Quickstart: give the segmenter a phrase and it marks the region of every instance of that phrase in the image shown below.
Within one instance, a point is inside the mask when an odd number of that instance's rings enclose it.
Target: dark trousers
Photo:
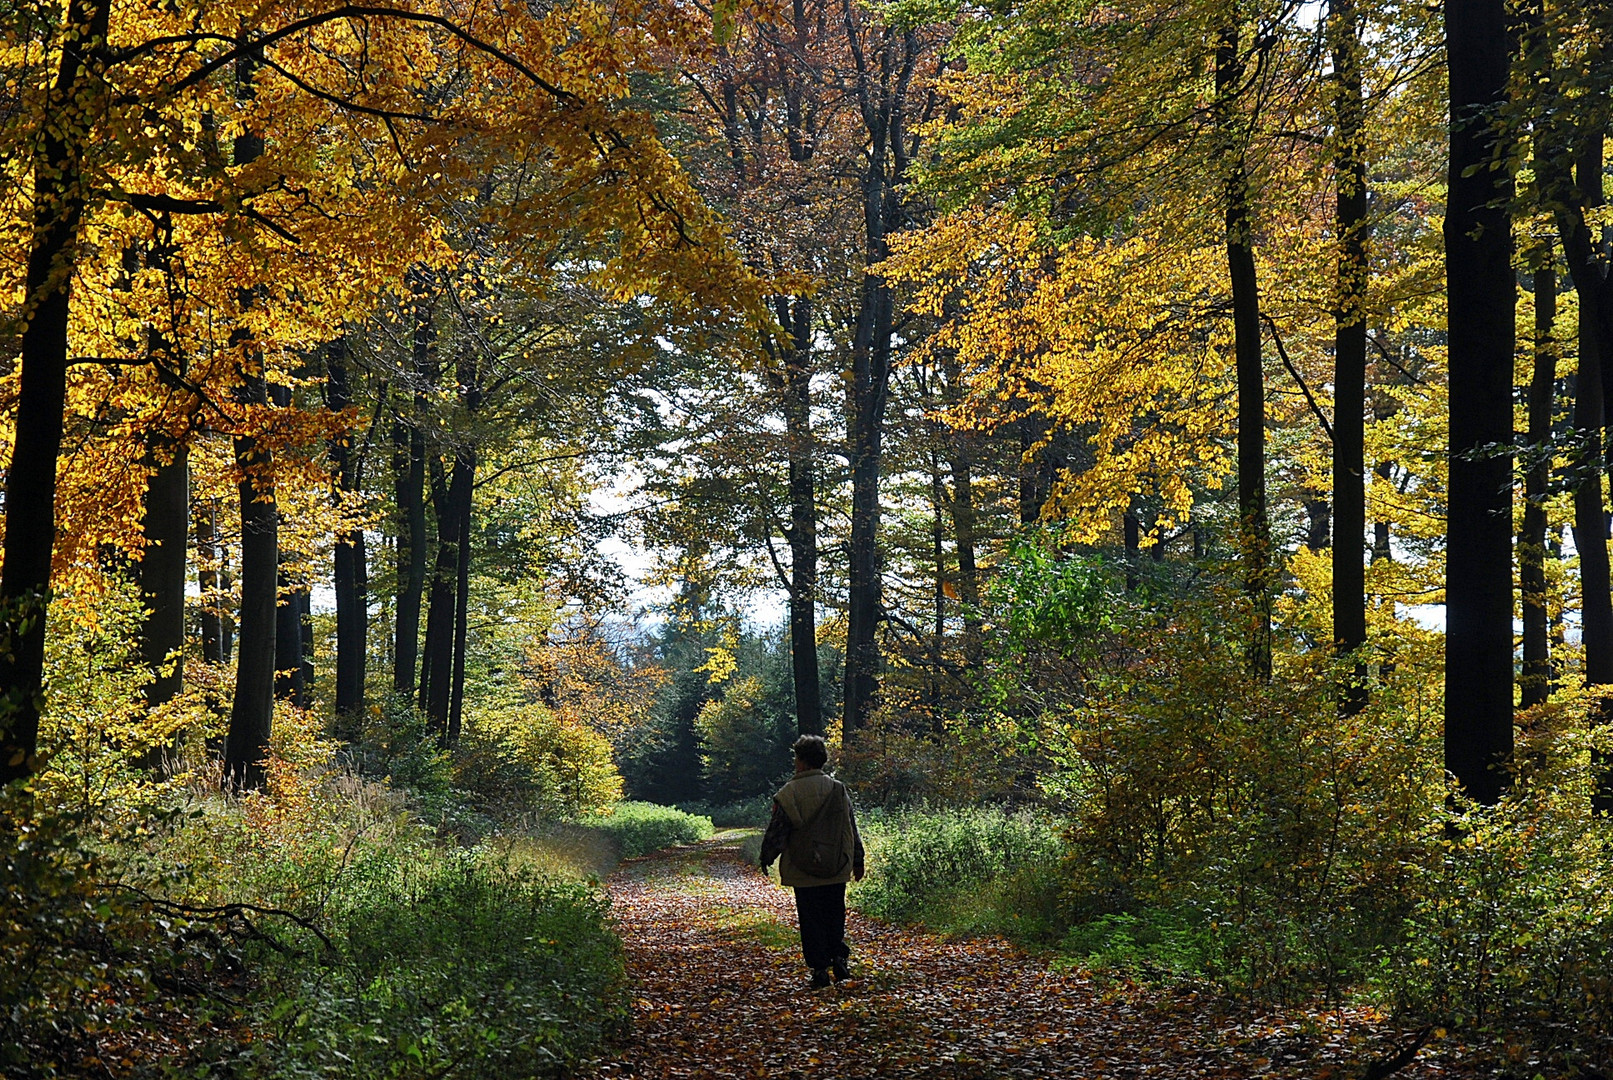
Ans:
[[[796,887],[794,891],[799,920],[803,956],[808,967],[818,969],[829,967],[833,960],[849,958],[849,949],[844,940],[846,914],[845,901],[845,883],[809,887]]]

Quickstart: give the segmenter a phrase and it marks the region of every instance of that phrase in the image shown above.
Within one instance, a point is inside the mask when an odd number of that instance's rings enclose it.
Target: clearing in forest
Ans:
[[[997,939],[956,941],[850,914],[848,933],[854,978],[826,990],[810,991],[798,949],[792,895],[744,860],[740,834],[731,833],[627,862],[608,882],[634,988],[633,1028],[598,1069],[599,1077],[916,1077],[979,1080],[1019,1077],[1262,1077],[1325,1078],[1450,1076],[1460,1071],[1428,1050],[1404,1064],[1393,1033],[1363,1010],[1264,1013],[1228,1005],[1211,994],[1160,990],[1054,967]]]

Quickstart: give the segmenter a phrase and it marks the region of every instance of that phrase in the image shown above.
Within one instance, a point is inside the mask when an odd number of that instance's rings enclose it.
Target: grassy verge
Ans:
[[[607,920],[607,900],[587,879],[615,857],[577,835],[487,843],[466,849],[445,848],[404,813],[329,793],[309,803],[319,811],[265,830],[256,817],[267,805],[208,798],[190,824],[168,839],[167,857],[183,856],[193,873],[183,890],[192,906],[244,903],[287,914],[259,916],[244,935],[230,928],[249,979],[236,1009],[251,1037],[215,1051],[216,1065],[239,1077],[433,1077],[463,1079],[560,1076],[591,1058],[606,1035],[625,1022],[627,1001],[621,947]]]
[[[613,843],[621,858],[635,858],[669,846],[699,842],[713,835],[715,828],[710,818],[651,803],[627,801],[616,804],[603,814],[588,816],[578,823],[581,828],[593,831]]]
[[[859,821],[868,855],[869,875],[851,889],[850,902],[863,912],[889,920],[919,923],[945,934],[1001,934],[1027,944],[1054,945],[1063,931],[1058,915],[1059,878],[1062,847],[1055,823],[1039,816],[988,809],[953,809],[866,813]]]

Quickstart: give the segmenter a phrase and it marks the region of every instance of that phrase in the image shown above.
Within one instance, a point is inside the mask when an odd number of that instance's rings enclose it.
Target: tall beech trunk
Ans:
[[[217,542],[217,505],[213,499],[197,500],[194,509],[194,529],[198,553],[198,582],[200,597],[200,623],[203,659],[207,664],[220,664],[229,661],[229,649],[226,641],[223,609],[226,599],[221,588],[220,551]]]
[[[138,565],[142,603],[148,613],[143,621],[141,639],[142,661],[156,670],[156,678],[145,688],[148,707],[155,707],[174,699],[183,688],[183,653],[185,634],[185,594],[189,513],[188,448],[154,436],[146,464],[152,469],[144,495],[143,528],[146,545]]]
[[[411,376],[414,386],[412,419],[400,413],[393,427],[393,465],[397,542],[393,685],[394,692],[414,696],[420,644],[421,611],[428,565],[428,545],[425,494],[427,459],[424,432],[421,425],[428,403],[431,358],[434,346],[433,311],[422,282],[416,281],[413,288],[415,323],[411,361]]]
[[[1122,516],[1122,530],[1125,564],[1125,588],[1127,592],[1137,591],[1139,584],[1141,523],[1134,510],[1128,508]]]
[[[239,486],[242,528],[236,687],[226,739],[223,777],[225,785],[240,791],[262,788],[272,726],[276,660],[276,620],[279,565],[278,517],[272,452],[252,434],[237,434],[233,441],[235,463],[242,476]],[[235,395],[238,403],[265,408],[269,401],[261,356],[243,330],[232,334],[231,345],[241,350],[240,384]],[[235,138],[232,156],[237,167],[255,161],[263,151],[262,137],[247,130]],[[237,93],[243,100],[253,97],[252,80],[259,61],[248,53],[237,65]],[[238,306],[244,313],[255,300],[249,289],[237,291]]]
[[[852,740],[870,721],[878,688],[880,661],[876,632],[883,618],[881,553],[879,547],[882,436],[891,374],[893,296],[886,278],[871,272],[864,275],[855,320],[847,427],[852,492],[847,587],[848,612],[842,729],[844,740]],[[861,8],[852,0],[843,0],[841,7],[853,65],[851,84],[866,140],[864,164],[859,178],[863,207],[865,265],[871,268],[888,256],[888,235],[901,224],[901,194],[913,138],[907,127],[908,90],[922,49],[916,29],[888,29],[864,39]]]
[[[456,454],[447,483],[439,487],[435,501],[438,530],[436,561],[431,576],[419,703],[433,730],[445,744],[450,738],[449,726],[457,615],[457,592],[462,526],[468,515],[462,508],[470,500],[474,466],[472,452],[467,448]]]
[[[237,627],[236,682],[225,748],[224,776],[227,785],[246,791],[262,787],[272,722],[276,663],[276,609],[278,569],[278,522],[271,452],[250,435],[237,435],[232,442],[236,464],[243,474],[239,489],[242,529],[240,565],[240,602]],[[246,359],[236,400],[244,404],[266,406],[268,398],[259,360]]]
[[[1580,305],[1578,396],[1584,396],[1588,373],[1594,372],[1599,384],[1601,407],[1594,431],[1580,423],[1576,397],[1576,421],[1582,446],[1581,477],[1575,498],[1576,546],[1580,547],[1585,676],[1588,687],[1613,685],[1613,602],[1610,597],[1606,510],[1601,495],[1601,471],[1608,464],[1603,429],[1606,423],[1606,392],[1613,375],[1613,281],[1608,277],[1607,264],[1598,251],[1601,242],[1588,224],[1587,215],[1603,204],[1603,131],[1581,133],[1572,186],[1557,202],[1557,216],[1565,257]],[[1613,815],[1613,756],[1593,750],[1593,764],[1597,774],[1591,809],[1599,816]],[[1613,692],[1599,692],[1592,718],[1595,724],[1613,723]],[[1594,550],[1589,561],[1583,545],[1589,543]]]
[[[1553,684],[1549,638],[1549,620],[1546,572],[1547,517],[1544,502],[1549,493],[1550,463],[1541,450],[1550,443],[1556,376],[1557,351],[1554,336],[1557,284],[1552,246],[1548,240],[1537,255],[1533,277],[1535,310],[1532,377],[1529,385],[1526,445],[1536,454],[1525,474],[1525,509],[1517,543],[1523,631],[1523,661],[1520,679],[1520,703],[1524,708],[1547,702]]]
[[[790,331],[782,389],[789,472],[790,529],[786,538],[790,548],[789,613],[793,678],[798,733],[821,735],[825,732],[821,701],[821,676],[817,649],[816,618],[818,564],[816,488],[816,445],[811,425],[811,331],[813,307],[810,298],[799,297],[777,301],[780,323]]]
[[[475,471],[477,463],[476,451],[468,431],[455,451],[452,467],[446,483],[434,478],[433,484],[438,530],[437,560],[432,578],[427,623],[420,702],[432,729],[446,746],[458,737],[454,703],[456,688],[462,697],[468,578]],[[475,355],[467,351],[457,364],[456,380],[461,390],[460,404],[467,427],[474,421],[482,400]]]
[[[62,438],[68,362],[68,323],[72,280],[85,205],[84,152],[90,140],[110,11],[110,0],[70,0],[63,26],[61,56],[44,105],[50,121],[41,131],[34,159],[33,217],[25,280],[25,309],[30,317],[21,319],[20,369],[11,462],[5,481],[4,569],[0,569],[0,633],[5,639],[0,650],[0,786],[29,775],[37,768],[39,708],[43,694],[45,628],[56,525],[55,510],[56,464]]]
[[[307,583],[296,579],[289,568],[296,560],[296,555],[283,549],[278,552],[277,595],[275,618],[275,668],[274,693],[276,697],[287,700],[297,708],[307,708],[309,686],[305,674],[305,649],[302,604],[302,598],[308,589]],[[273,405],[282,410],[291,406],[290,388],[272,384],[268,389],[268,396]]]
[[[953,482],[952,521],[958,560],[958,591],[962,609],[965,660],[973,668],[982,662],[979,608],[979,574],[976,555],[977,539],[976,512],[972,472],[971,440],[968,431],[954,431],[948,440],[949,466]]]
[[[335,709],[338,717],[350,717],[363,711],[367,656],[368,604],[365,538],[362,528],[352,527],[337,534],[333,557],[333,586],[336,610]],[[326,402],[332,412],[343,412],[352,406],[352,393],[347,366],[346,341],[340,338],[326,346]],[[359,491],[361,463],[347,435],[332,439],[329,448],[333,467],[335,491],[332,496],[338,504]]]
[[[1533,367],[1527,396],[1527,432],[1524,445],[1532,456],[1524,473],[1524,512],[1517,539],[1519,593],[1523,632],[1523,660],[1519,679],[1520,705],[1526,708],[1546,702],[1553,688],[1546,572],[1548,522],[1544,502],[1549,493],[1550,470],[1549,447],[1552,432],[1557,360],[1554,332],[1558,288],[1554,246],[1548,238],[1536,244],[1530,253],[1534,306]],[[1545,0],[1537,0],[1524,10],[1524,60],[1534,84],[1549,86],[1554,62],[1550,40],[1545,28]],[[1535,138],[1535,169],[1548,211],[1558,185],[1552,160],[1553,140],[1544,128]]]
[[[1444,758],[1446,767],[1469,796],[1486,805],[1497,802],[1509,783],[1508,769],[1513,751],[1513,637],[1511,468],[1512,410],[1515,287],[1511,261],[1511,174],[1488,167],[1497,156],[1496,134],[1506,97],[1511,34],[1505,0],[1445,0],[1444,15],[1450,91],[1450,154],[1444,234],[1448,293],[1449,449],[1447,601]]]
[[[454,508],[460,517],[458,529],[459,541],[456,562],[455,614],[452,668],[452,681],[446,727],[447,739],[450,744],[458,743],[462,728],[468,636],[468,608],[469,574],[472,551],[472,518],[477,457],[474,446],[465,451],[466,458],[464,492]]]
[[[1335,314],[1335,404],[1332,447],[1333,495],[1332,595],[1335,651],[1340,658],[1355,658],[1339,696],[1339,711],[1346,716],[1359,712],[1367,703],[1366,666],[1361,651],[1366,642],[1365,534],[1366,494],[1364,456],[1367,330],[1365,302],[1369,276],[1365,121],[1360,62],[1360,25],[1355,0],[1332,0],[1329,26],[1334,67],[1335,173],[1338,188],[1336,214],[1339,243],[1337,274],[1338,305]]]
[[[1225,248],[1232,296],[1237,382],[1237,445],[1241,552],[1244,562],[1245,591],[1252,609],[1246,655],[1249,671],[1257,680],[1271,677],[1272,617],[1271,550],[1265,483],[1265,396],[1258,287],[1251,229],[1249,181],[1240,133],[1234,127],[1234,98],[1246,73],[1240,45],[1241,27],[1236,22],[1223,29],[1216,53],[1216,118],[1227,146],[1227,173],[1224,183]]]
[[[882,562],[879,549],[881,456],[883,426],[890,374],[892,300],[888,283],[879,275],[869,274],[864,278],[853,352],[852,383],[849,424],[852,491],[848,576],[848,623],[844,675],[843,736],[849,739],[869,723],[878,686],[879,656],[876,633],[882,614]],[[868,260],[870,265],[885,257],[886,188],[882,148],[878,150],[864,177]]]

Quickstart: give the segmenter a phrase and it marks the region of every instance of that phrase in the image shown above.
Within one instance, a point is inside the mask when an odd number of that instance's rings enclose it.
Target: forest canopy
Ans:
[[[1026,919],[971,922],[1087,961],[1114,955],[1266,1001],[1369,1000],[1413,1030],[1456,1032],[1477,1059],[1590,1077],[1610,1064],[1613,627],[1605,386],[1613,366],[1613,227],[1605,197],[1613,8],[1585,1],[1184,0],[593,2],[55,0],[0,9],[0,463],[5,477],[0,592],[0,843],[5,851],[0,1060],[9,1075],[151,1075],[164,1061],[236,1075],[541,1075],[591,1060],[618,1013],[513,1029],[510,964],[555,964],[567,996],[626,1003],[619,948],[585,854],[533,869],[510,852],[589,835],[618,855],[763,823],[796,734],[827,735],[858,802],[890,813],[864,909],[929,922],[950,886],[924,878],[924,850],[975,851],[954,903]],[[449,910],[486,929],[464,985],[363,990]],[[428,1038],[416,1024],[432,992],[472,1010]],[[159,1026],[167,1049],[132,1050],[126,1033]],[[507,939],[514,908],[553,931]]]

